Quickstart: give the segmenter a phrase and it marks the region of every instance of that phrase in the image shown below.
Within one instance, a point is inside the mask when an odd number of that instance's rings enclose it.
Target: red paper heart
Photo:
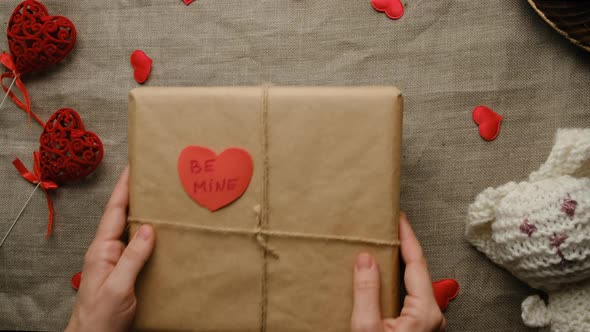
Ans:
[[[82,276],[82,272],[77,272],[79,273],[74,274],[71,279],[71,286],[76,290],[78,290],[80,286]]]
[[[41,179],[52,181],[58,184],[73,180],[77,180],[85,177],[95,170],[101,161],[103,156],[103,144],[97,135],[92,132],[86,131],[78,113],[72,109],[66,108],[57,111],[52,115],[46,123],[40,138],[40,165]]]
[[[50,16],[45,6],[40,2],[33,0],[26,0],[19,4],[13,12],[8,23],[7,36],[10,51],[14,60],[17,73],[25,73],[45,69],[56,64],[65,58],[71,52],[76,40],[76,30],[74,25],[68,18],[61,16]]]
[[[479,132],[481,137],[485,140],[489,141],[493,140],[498,136],[500,129],[501,122],[503,117],[495,112],[491,109],[485,106],[479,106],[475,107],[472,114],[473,119],[479,127]]]
[[[229,204],[239,198],[246,190],[251,180],[253,172],[253,162],[249,153],[245,150],[238,148],[229,148],[218,155],[213,151],[205,147],[197,146],[187,146],[180,154],[177,167],[180,180],[186,192],[198,203],[211,211],[215,211]]]
[[[450,301],[457,297],[459,293],[460,289],[459,285],[457,281],[453,279],[444,279],[437,281],[433,282],[433,286],[435,298],[438,305],[441,311],[446,310]]]
[[[191,3],[195,1],[196,0],[183,0],[183,1],[186,5],[190,5]]]
[[[135,50],[131,55],[130,60],[131,64],[134,69],[134,77],[137,82],[141,84],[145,82],[148,78],[151,70],[153,61],[141,50]]]
[[[404,13],[404,8],[401,0],[371,0],[372,5],[376,10],[380,12],[384,12],[389,18],[394,19],[398,19],[402,17]]]

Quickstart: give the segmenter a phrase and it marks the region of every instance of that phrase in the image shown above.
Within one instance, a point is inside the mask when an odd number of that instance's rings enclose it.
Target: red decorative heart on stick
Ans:
[[[404,13],[404,8],[401,0],[371,0],[372,5],[376,10],[380,12],[384,12],[389,18],[394,19],[398,19],[402,17]]]
[[[65,58],[73,48],[76,40],[76,30],[74,25],[67,17],[59,16],[50,16],[45,6],[40,2],[33,0],[26,0],[16,7],[9,19],[7,35],[10,51],[16,65],[16,71],[21,74],[48,68],[56,64]]]
[[[445,311],[448,306],[449,302],[458,296],[460,288],[458,282],[453,279],[443,279],[438,281],[433,282],[433,286],[435,298],[439,307],[441,311]]]
[[[199,146],[187,146],[180,154],[177,167],[180,180],[187,194],[202,206],[211,211],[215,211],[231,203],[240,197],[246,190],[251,180],[253,172],[253,162],[249,153],[245,150],[238,148],[228,148],[218,155],[213,151],[207,148]]]
[[[47,198],[49,213],[48,227],[46,237],[51,234],[54,215],[53,206],[48,191],[57,189],[58,185],[68,181],[79,180],[94,171],[101,161],[103,156],[103,144],[97,135],[86,130],[78,113],[72,109],[64,108],[55,112],[48,121],[40,138],[40,147],[39,152],[34,152],[34,173],[29,171],[17,157],[13,162],[14,166],[26,180],[41,187],[45,193]]]
[[[153,61],[141,50],[135,50],[131,55],[130,60],[131,64],[134,69],[134,77],[137,82],[141,84],[145,82],[148,78],[151,70]]]
[[[479,132],[481,137],[485,140],[489,141],[493,140],[498,136],[500,129],[500,125],[503,117],[495,112],[491,109],[485,106],[480,105],[474,108],[472,115],[474,121],[479,127]]]
[[[20,77],[23,74],[48,68],[63,60],[71,51],[75,44],[77,32],[74,25],[68,18],[61,16],[50,16],[45,6],[40,2],[33,0],[26,0],[19,4],[14,10],[8,23],[7,38],[11,55],[4,53],[0,56],[0,62],[11,71],[0,76],[1,85],[4,90],[17,105],[32,116],[43,126],[42,121],[31,112],[29,95]],[[2,81],[6,78],[14,78],[17,87],[23,95],[24,101],[19,100]]]
[[[44,130],[40,138],[40,169],[42,179],[49,180],[59,184],[69,181],[79,180],[85,177],[95,170],[101,161],[103,156],[103,146],[99,137],[92,132],[86,131],[82,121],[78,113],[72,109],[64,108],[55,112],[46,123]]]

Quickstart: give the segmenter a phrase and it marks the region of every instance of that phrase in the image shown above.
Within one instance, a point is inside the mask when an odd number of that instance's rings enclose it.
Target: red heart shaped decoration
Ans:
[[[433,286],[435,298],[438,305],[441,311],[446,310],[450,301],[457,297],[459,293],[460,289],[459,285],[457,281],[453,279],[444,279],[437,281],[433,282]]]
[[[7,36],[10,51],[15,63],[17,73],[25,73],[45,69],[56,64],[65,58],[71,52],[76,40],[76,30],[74,25],[68,18],[61,16],[50,16],[45,6],[40,2],[33,0],[26,0],[19,4],[13,12],[8,23]]]
[[[401,0],[371,0],[373,8],[380,12],[384,12],[389,18],[394,19],[398,19],[402,17],[404,13],[404,8]]]
[[[180,154],[177,167],[180,180],[187,194],[202,206],[211,211],[215,211],[231,203],[240,197],[246,190],[251,180],[253,172],[253,162],[249,153],[245,150],[238,148],[228,148],[218,155],[213,151],[205,147],[197,146],[187,146]]]
[[[64,108],[55,112],[46,123],[40,138],[40,159],[39,164],[41,175],[41,179],[52,181],[58,184],[73,180],[77,180],[85,177],[95,170],[101,161],[103,156],[103,145],[99,137],[92,132],[86,131],[78,113],[72,109]]]
[[[475,107],[472,114],[473,119],[479,127],[479,132],[481,137],[485,140],[489,141],[493,140],[498,136],[500,129],[501,122],[503,117],[495,112],[491,109],[485,106],[479,106]]]
[[[134,69],[134,77],[137,82],[141,84],[145,82],[148,78],[151,70],[153,61],[141,50],[135,50],[131,55],[130,61],[132,66]]]
[[[189,5],[194,1],[196,0],[183,0],[184,3],[188,6]]]
[[[74,274],[71,279],[71,286],[76,290],[78,290],[80,286],[82,276],[82,272],[77,272],[79,273]]]

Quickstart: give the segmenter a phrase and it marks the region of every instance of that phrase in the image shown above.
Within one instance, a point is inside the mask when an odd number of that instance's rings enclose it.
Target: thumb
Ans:
[[[151,255],[154,245],[155,236],[152,226],[148,225],[142,225],[127,246],[109,277],[110,281],[119,287],[128,289],[133,288],[138,275],[148,259]]]
[[[351,332],[378,332],[382,331],[382,325],[380,309],[380,287],[379,270],[377,265],[373,258],[368,253],[362,253],[357,256],[354,270],[353,281],[353,287],[354,299],[352,316],[351,321]]]

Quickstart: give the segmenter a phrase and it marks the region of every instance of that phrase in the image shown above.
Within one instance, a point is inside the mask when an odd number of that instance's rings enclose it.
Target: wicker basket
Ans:
[[[573,43],[590,52],[590,1],[584,0],[527,0],[530,4],[545,21],[557,31]]]

